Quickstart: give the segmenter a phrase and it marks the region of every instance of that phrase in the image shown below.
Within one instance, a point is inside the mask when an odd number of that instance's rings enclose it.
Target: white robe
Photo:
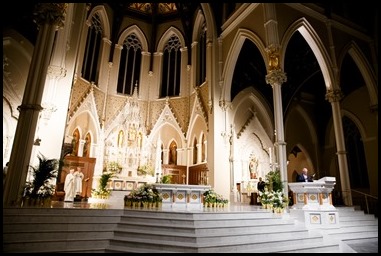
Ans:
[[[75,191],[74,185],[75,179],[74,181],[75,177],[73,174],[74,173],[68,173],[65,179],[64,187],[65,195],[64,201],[74,201]]]
[[[84,177],[84,174],[82,172],[78,172],[78,171],[74,173],[75,179],[75,195],[81,195],[82,193],[82,181]]]

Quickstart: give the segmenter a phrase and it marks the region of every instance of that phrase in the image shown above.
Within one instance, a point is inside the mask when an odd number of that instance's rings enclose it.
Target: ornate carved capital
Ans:
[[[266,83],[272,85],[278,84],[280,85],[287,81],[287,78],[286,73],[285,73],[280,70],[271,70],[266,76]]]
[[[51,66],[53,65],[49,66],[47,72],[48,76],[54,79],[61,78],[66,76],[66,69],[58,66]]]
[[[35,8],[34,15],[34,22],[36,22],[39,26],[45,24],[57,25],[57,29],[63,27],[64,25],[65,18],[66,14],[67,3],[38,3]]]
[[[336,102],[340,101],[343,97],[344,96],[341,90],[337,89],[329,89],[326,94],[325,97],[325,99],[329,101],[330,103],[335,102]]]

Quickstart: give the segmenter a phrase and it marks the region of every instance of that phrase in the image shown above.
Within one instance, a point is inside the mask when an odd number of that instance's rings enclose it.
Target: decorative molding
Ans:
[[[68,3],[38,3],[33,14],[34,16],[34,22],[40,26],[44,24],[49,24],[58,26],[56,27],[61,29],[64,25],[66,13],[66,9],[68,5]]]
[[[341,100],[344,96],[341,90],[339,89],[328,89],[326,95],[325,94],[325,99],[329,101],[330,103],[335,102],[337,102]]]
[[[287,78],[286,73],[283,72],[279,69],[275,69],[277,70],[271,70],[266,76],[266,83],[272,85],[272,86],[276,84],[280,85],[287,81]]]

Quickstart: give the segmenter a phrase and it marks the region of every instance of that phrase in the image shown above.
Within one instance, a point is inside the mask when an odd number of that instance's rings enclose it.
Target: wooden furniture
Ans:
[[[93,180],[94,169],[96,161],[96,158],[83,157],[73,156],[67,156],[64,158],[65,164],[65,165],[62,170],[60,180],[63,183],[65,180],[67,174],[69,173],[70,169],[75,169],[75,171],[77,167],[80,167],[82,172],[84,175],[84,177],[82,181],[82,190],[81,197],[82,197],[86,198],[91,197],[91,192],[92,188]]]

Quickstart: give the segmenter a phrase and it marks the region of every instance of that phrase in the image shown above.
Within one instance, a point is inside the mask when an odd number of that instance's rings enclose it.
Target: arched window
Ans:
[[[88,81],[93,82],[97,85],[98,75],[98,70],[99,54],[100,50],[103,31],[102,32],[101,21],[99,15],[95,14],[91,20],[91,24],[88,30],[86,45],[85,51],[82,68],[82,77]]]
[[[176,35],[172,35],[168,41],[164,48],[163,59],[163,66],[162,81],[161,88],[160,97],[175,96],[179,96],[180,90],[180,81],[181,59],[181,51],[180,53],[181,44],[179,39]]]
[[[204,22],[202,26],[202,28],[200,32],[199,41],[198,48],[199,46],[198,57],[198,64],[197,81],[197,85],[199,86],[205,82],[206,78],[206,43],[207,45],[206,38],[206,23]]]
[[[139,78],[140,73],[141,61],[141,55],[142,47],[141,43],[134,32],[126,38],[123,44],[123,48],[121,52],[120,66],[119,70],[118,81],[117,92],[129,95],[133,94],[134,87],[134,83],[138,84],[137,82]]]

